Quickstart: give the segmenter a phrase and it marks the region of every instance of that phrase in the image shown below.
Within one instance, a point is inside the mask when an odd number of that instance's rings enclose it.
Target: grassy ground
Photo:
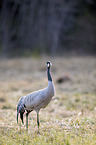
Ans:
[[[0,60],[0,145],[12,145],[22,144],[27,145],[25,144],[32,145],[51,145],[49,144],[58,145],[96,145],[96,59],[93,57],[79,57],[61,58],[57,57],[55,58],[43,57],[38,59],[32,58],[11,59],[5,60]],[[21,96],[25,95],[35,90],[41,89],[47,86],[47,82],[45,64],[47,60],[51,60],[53,64],[52,70],[52,74],[56,90],[56,94],[48,106],[40,111],[40,134],[37,134],[36,114],[34,110],[29,116],[29,131],[30,132],[26,133],[25,126],[26,124],[22,125],[20,119],[18,125],[16,122],[16,107],[18,100]],[[61,79],[61,83],[57,82]],[[24,118],[24,122],[26,122],[25,117]],[[67,80],[63,79],[67,77]]]

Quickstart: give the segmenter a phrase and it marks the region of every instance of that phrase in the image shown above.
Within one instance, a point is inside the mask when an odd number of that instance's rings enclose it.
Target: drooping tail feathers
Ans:
[[[22,121],[23,124],[23,115],[25,111],[24,108],[24,100],[25,96],[24,96],[22,97],[21,97],[18,103],[17,108],[17,124],[18,122],[18,118],[20,112],[20,117]]]

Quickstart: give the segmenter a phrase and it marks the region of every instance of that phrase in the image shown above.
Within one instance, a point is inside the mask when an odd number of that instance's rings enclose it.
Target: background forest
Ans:
[[[96,55],[96,47],[95,49],[96,43],[95,39],[96,37],[96,4],[95,0],[0,0],[0,54],[2,57],[17,56],[33,54],[40,54],[45,53],[53,55],[56,54],[66,53],[87,54],[91,54],[95,53]]]
[[[96,0],[0,0],[0,145],[73,145],[96,145]],[[29,116],[29,129],[27,134],[26,129],[26,115],[24,115],[24,124],[21,123],[20,116],[19,118],[18,125],[16,121],[18,100],[19,100],[21,96],[25,96],[31,92],[45,88],[48,84],[46,73],[46,62],[51,60],[52,66],[51,71],[56,93],[47,107],[40,110],[40,134],[37,133],[38,130],[35,111],[31,112]]]

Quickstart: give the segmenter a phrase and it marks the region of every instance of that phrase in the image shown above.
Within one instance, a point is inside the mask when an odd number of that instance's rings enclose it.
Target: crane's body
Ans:
[[[53,81],[52,83],[52,78],[50,73],[50,69],[51,63],[49,62],[47,62],[47,70],[48,82],[48,86],[45,88],[41,90],[35,91],[31,93],[26,96],[21,97],[18,103],[17,108],[17,123],[18,121],[18,113],[20,113],[20,117],[23,123],[23,115],[26,109],[27,112],[26,115],[26,128],[28,131],[28,115],[31,111],[35,110],[37,114],[37,119],[38,129],[39,131],[39,111],[41,108],[45,108],[49,103],[54,95],[55,91]]]
[[[25,105],[25,109],[28,110],[40,110],[41,108],[45,108],[51,100],[54,95],[54,90],[53,83],[49,81],[48,83],[48,87],[47,87],[44,89],[33,92],[27,95],[24,100]]]

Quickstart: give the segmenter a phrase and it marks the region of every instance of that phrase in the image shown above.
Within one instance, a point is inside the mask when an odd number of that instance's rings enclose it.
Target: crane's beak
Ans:
[[[52,66],[52,63],[50,61],[50,66]]]

